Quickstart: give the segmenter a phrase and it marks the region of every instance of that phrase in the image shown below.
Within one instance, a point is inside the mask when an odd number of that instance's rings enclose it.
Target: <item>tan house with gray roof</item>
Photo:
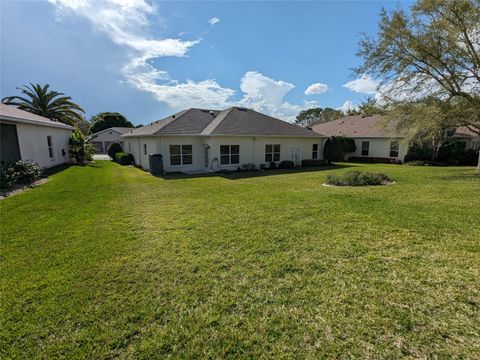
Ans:
[[[313,131],[320,133],[327,136],[344,136],[354,139],[356,147],[356,151],[345,156],[347,160],[352,157],[379,158],[389,158],[393,160],[403,162],[408,149],[408,143],[405,134],[399,133],[396,128],[395,123],[385,121],[385,118],[379,115],[371,116],[349,116],[334,120],[329,122],[318,124],[312,127]]]
[[[254,164],[257,168],[272,161],[276,163],[289,159],[299,166],[304,159],[323,159],[323,143],[325,136],[301,127],[246,108],[232,107],[222,111],[191,108],[139,128],[133,129],[123,135],[124,150],[134,155],[135,163],[149,171],[149,154],[162,154],[164,170],[168,172],[180,171],[189,173],[225,170],[233,170],[244,164]]]

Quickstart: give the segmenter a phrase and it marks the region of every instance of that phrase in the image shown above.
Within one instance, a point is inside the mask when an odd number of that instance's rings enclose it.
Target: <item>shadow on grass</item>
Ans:
[[[69,168],[71,165],[66,164],[62,164],[46,169],[44,172],[44,176],[50,176],[56,174],[65,170]]]
[[[434,177],[435,179],[442,180],[450,181],[463,180],[479,180],[480,182],[480,174],[476,173],[475,171],[475,167],[472,167],[471,170],[466,170],[462,169],[462,170],[451,174],[451,175],[438,176]]]
[[[221,172],[194,174],[174,173],[170,173],[163,175],[159,175],[154,177],[162,178],[166,180],[189,179],[211,177],[220,177],[231,180],[235,180],[260,177],[282,175],[288,174],[305,173],[322,171],[327,170],[340,169],[344,168],[355,167],[355,165],[348,165],[342,164],[340,165],[329,165],[318,167],[313,167],[289,169],[282,169],[250,171],[242,172],[231,172],[225,173]]]

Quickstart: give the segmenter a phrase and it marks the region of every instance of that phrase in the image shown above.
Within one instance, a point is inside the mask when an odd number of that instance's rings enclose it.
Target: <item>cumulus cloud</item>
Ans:
[[[48,0],[57,7],[60,14],[82,16],[90,22],[95,30],[103,33],[115,43],[126,48],[128,52],[128,60],[121,70],[127,82],[138,89],[152,93],[157,99],[165,103],[175,110],[189,104],[196,106],[214,107],[225,104],[228,98],[234,95],[235,91],[231,89],[221,87],[215,80],[209,79],[198,82],[187,80],[183,84],[171,78],[167,71],[158,69],[151,64],[151,60],[164,57],[185,57],[190,48],[198,44],[199,40],[190,41],[179,39],[156,39],[148,36],[149,24],[148,17],[155,14],[155,8],[145,0],[113,0],[109,1],[81,0]]]
[[[349,82],[348,82],[342,86],[346,88],[357,93],[366,94],[372,94],[370,95],[376,94],[379,84],[379,83],[367,75],[363,75],[363,76],[359,78]]]
[[[179,110],[188,107],[216,108],[221,109],[234,105],[245,106],[288,121],[293,121],[300,111],[318,105],[316,101],[305,101],[300,104],[293,104],[285,100],[285,96],[296,86],[287,82],[270,78],[256,71],[250,71],[244,74],[240,82],[240,88],[243,94],[239,101],[234,100],[235,90],[223,87],[215,79],[208,79],[196,82],[191,80],[181,82],[175,79],[166,71],[155,67],[151,61],[163,57],[185,57],[190,48],[198,44],[200,40],[158,39],[149,35],[150,26],[149,17],[155,15],[156,10],[147,0],[116,0],[106,1],[84,0],[48,0],[57,7],[59,15],[65,16],[69,15],[80,16],[88,20],[96,31],[102,32],[115,43],[126,49],[128,59],[121,70],[126,82],[139,90],[150,93],[158,100],[165,103],[173,110]],[[219,22],[219,18],[212,18],[209,22],[213,25]]]
[[[311,95],[320,94],[324,93],[329,89],[327,85],[322,83],[314,83],[307,87],[307,88],[305,91],[305,95]]]
[[[240,88],[244,94],[243,98],[239,101],[239,105],[252,108],[257,111],[292,122],[301,110],[318,105],[316,101],[304,101],[302,105],[297,104],[293,104],[285,100],[285,96],[295,87],[293,84],[283,81],[270,78],[256,71],[249,71],[241,78]]]
[[[214,17],[208,20],[209,24],[213,26],[214,25],[220,22],[220,19],[218,17]]]
[[[352,110],[357,110],[358,108],[358,106],[354,104],[351,100],[348,100],[344,102],[344,104],[340,107],[336,109],[339,110],[345,113]]]

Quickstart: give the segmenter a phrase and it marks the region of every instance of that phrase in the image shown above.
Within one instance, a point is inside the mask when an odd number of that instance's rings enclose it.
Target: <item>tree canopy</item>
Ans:
[[[299,125],[309,126],[320,123],[331,121],[344,116],[344,114],[339,110],[334,109],[330,108],[313,108],[304,110],[299,113],[296,118],[295,123]]]
[[[466,126],[471,130],[480,134],[480,3],[476,0],[419,0],[411,8],[409,13],[402,9],[396,9],[389,13],[383,9],[380,15],[379,31],[375,38],[364,36],[360,43],[359,56],[363,57],[364,63],[354,70],[359,74],[369,74],[380,81],[379,91],[388,108],[393,109],[401,127],[416,127],[423,130],[429,128],[433,131],[424,131],[438,137],[439,129],[450,127]]]
[[[134,126],[125,116],[117,112],[102,112],[92,117],[91,122],[90,132],[91,134],[113,127],[129,127],[133,128]]]
[[[2,99],[2,103],[15,106],[23,110],[57,121],[70,125],[78,127],[78,124],[84,122],[83,114],[84,110],[78,105],[71,101],[71,97],[56,91],[49,90],[49,83],[43,86],[31,83],[30,85],[25,85],[17,89],[21,90],[22,96],[9,96]]]

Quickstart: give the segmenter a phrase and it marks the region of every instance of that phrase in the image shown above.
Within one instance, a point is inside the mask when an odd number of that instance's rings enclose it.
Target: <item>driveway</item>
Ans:
[[[93,160],[111,160],[111,159],[108,155],[104,154],[94,154],[93,156]]]

